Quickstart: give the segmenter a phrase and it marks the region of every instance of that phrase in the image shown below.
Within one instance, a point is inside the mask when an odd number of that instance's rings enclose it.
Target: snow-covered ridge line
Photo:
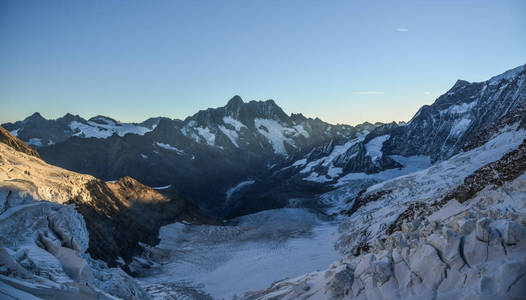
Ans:
[[[132,134],[143,135],[155,129],[156,125],[151,128],[143,127],[138,125],[125,123],[116,123],[110,120],[102,119],[106,123],[104,124],[98,122],[88,121],[87,124],[76,121],[72,121],[68,126],[75,132],[72,136],[78,136],[86,138],[94,138],[105,139],[112,136],[114,133],[122,137],[127,134]]]

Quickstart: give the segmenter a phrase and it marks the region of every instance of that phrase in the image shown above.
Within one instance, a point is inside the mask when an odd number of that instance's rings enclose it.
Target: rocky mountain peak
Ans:
[[[302,114],[300,113],[292,113],[291,116],[290,116],[293,121],[298,122],[304,121],[308,119]]]
[[[229,100],[226,106],[226,108],[235,108],[239,107],[244,104],[244,103],[242,99],[239,95],[235,95]]]
[[[24,121],[29,122],[33,122],[46,121],[46,120],[39,112],[35,112],[30,116],[25,119],[24,120]]]
[[[459,79],[455,82],[455,83],[451,89],[452,90],[457,89],[470,84],[470,82],[465,80]]]
[[[88,121],[94,122],[100,124],[105,124],[112,123],[116,124],[120,123],[116,120],[112,118],[101,115],[97,115],[97,116],[90,118]]]
[[[67,113],[61,118],[60,119],[67,122],[70,122],[74,120],[78,120],[76,121],[83,119],[78,115],[74,115],[70,113]]]

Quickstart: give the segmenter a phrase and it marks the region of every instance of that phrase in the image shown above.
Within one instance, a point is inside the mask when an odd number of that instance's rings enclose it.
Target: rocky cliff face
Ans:
[[[40,157],[37,151],[21,141],[17,138],[10,134],[7,130],[0,126],[0,143],[3,143],[16,150],[33,156],[37,158],[41,158]]]

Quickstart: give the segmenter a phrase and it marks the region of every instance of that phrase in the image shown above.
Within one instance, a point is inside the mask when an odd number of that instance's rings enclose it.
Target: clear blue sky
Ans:
[[[526,1],[489,0],[455,1],[130,1],[4,1],[0,2],[0,122],[19,120],[38,110],[47,118],[55,118],[69,112],[87,117],[102,114],[124,121],[140,121],[152,116],[182,118],[204,108],[222,106],[236,93],[246,100],[274,99],[287,113],[301,112],[308,116],[317,116],[329,122],[354,124],[366,121],[408,120],[420,106],[431,103],[459,78],[471,81],[481,81],[515,66],[526,63]]]

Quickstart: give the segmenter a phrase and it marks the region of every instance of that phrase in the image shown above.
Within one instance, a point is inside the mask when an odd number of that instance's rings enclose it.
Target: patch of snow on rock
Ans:
[[[174,151],[179,155],[183,155],[184,153],[184,151],[173,146],[172,145],[159,142],[155,142],[154,145],[155,145],[166,150]]]
[[[163,190],[167,189],[171,187],[171,185],[165,185],[167,186],[153,187],[152,187],[153,189],[158,190]]]
[[[215,134],[212,133],[208,127],[197,127],[196,130],[197,130],[199,135],[205,140],[208,145],[213,146],[215,145]]]
[[[310,136],[310,134],[304,129],[303,125],[299,124],[300,125],[295,125],[294,128],[297,131],[296,135],[303,135],[305,138],[309,138]]]
[[[328,178],[327,176],[318,174],[317,172],[313,172],[307,177],[303,178],[303,180],[308,181],[320,183],[324,183],[327,182],[332,181],[332,178]]]
[[[232,130],[229,129],[222,125],[219,125],[218,127],[229,139],[236,148],[240,148],[239,147],[237,140],[238,138],[238,134],[236,131]]]
[[[354,145],[362,141],[363,141],[363,136],[353,139],[342,145],[336,145],[333,149],[330,154],[326,156],[308,163],[305,168],[300,171],[300,173],[307,173],[311,171],[313,167],[317,166],[321,164],[324,166],[332,166],[333,161],[339,156],[345,153],[350,148]]]
[[[27,144],[32,145],[37,147],[41,147],[43,144],[41,139],[39,138],[31,138],[27,143]]]
[[[467,118],[463,118],[459,120],[456,120],[452,127],[450,132],[450,136],[459,136],[463,134],[468,128],[471,123],[471,120]]]
[[[226,193],[226,199],[229,201],[233,194],[237,192],[243,188],[252,184],[256,181],[252,180],[246,180],[248,181],[243,181],[239,183],[235,186],[228,189]]]
[[[285,127],[275,120],[267,119],[261,119],[257,118],[254,120],[254,124],[259,133],[266,137],[269,142],[272,146],[274,151],[276,154],[287,155],[287,153],[284,142],[291,145],[295,145],[294,141],[284,135],[289,132],[290,128]]]
[[[388,140],[390,137],[390,135],[384,135],[371,139],[366,145],[366,151],[367,155],[371,157],[372,161],[375,162],[383,156],[383,152],[381,150],[384,142]]]
[[[303,159],[298,160],[291,165],[294,167],[298,167],[303,166],[307,163],[307,159],[303,158]]]
[[[441,111],[440,112],[441,115],[448,114],[457,114],[455,115],[463,114],[469,111],[476,105],[478,101],[476,100],[469,103],[464,103],[456,105],[454,105],[445,110]]]
[[[22,130],[22,128],[19,128],[11,131],[10,132],[13,136],[17,137],[20,130]]]
[[[229,116],[225,116],[224,118],[223,116],[223,122],[226,124],[228,124],[234,127],[236,131],[240,131],[242,127],[243,128],[248,128],[244,124],[237,120]]]

